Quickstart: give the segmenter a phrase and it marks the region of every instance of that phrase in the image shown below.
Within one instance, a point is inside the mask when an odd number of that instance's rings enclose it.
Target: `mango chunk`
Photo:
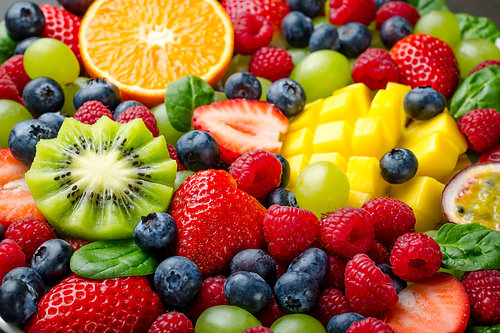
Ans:
[[[365,100],[363,93],[359,95],[356,89],[350,89],[332,96],[325,99],[322,110],[320,111],[319,118],[319,123],[324,123],[336,121],[348,121],[352,127],[358,118],[367,115],[369,107],[369,98]]]
[[[343,171],[346,172],[347,162],[343,155],[339,153],[334,152],[332,153],[324,153],[312,154],[310,160],[310,164],[321,161],[329,161],[333,163]]]
[[[310,159],[308,155],[304,154],[300,154],[295,156],[287,157],[287,161],[289,162],[290,168],[290,178],[288,186],[292,190],[295,186],[297,178],[300,173],[305,167],[309,165],[309,161]]]
[[[370,89],[363,83],[355,83],[342,88],[335,91],[332,96],[340,95],[346,92],[350,92],[356,96],[358,100],[358,104],[362,109],[367,111],[370,106],[372,98],[372,93]]]
[[[347,206],[351,207],[360,208],[364,205],[363,204],[372,199],[373,197],[371,194],[367,193],[360,192],[354,191],[350,191],[347,203]]]
[[[286,135],[281,151],[281,155],[286,156],[290,156],[302,154],[306,154],[310,155],[312,152],[312,145],[314,133],[310,129],[306,127],[298,131],[293,132]]]
[[[382,178],[378,159],[373,157],[357,156],[353,156],[348,161],[346,173],[349,180],[351,191],[366,193],[370,194],[373,197],[380,197],[385,195],[388,183]]]
[[[357,120],[352,139],[352,154],[358,156],[369,156],[379,159],[393,147],[388,131],[383,118],[379,117],[364,117]]]
[[[401,98],[393,92],[386,90],[379,90],[373,100],[368,114],[371,117],[376,117],[378,116],[383,119],[387,127],[391,145],[394,146],[398,141],[400,137],[406,121],[406,115],[401,107]]]
[[[311,128],[309,129],[314,130],[319,119],[319,114],[323,106],[324,99],[319,99],[315,101],[306,105],[303,111],[298,115],[289,123],[289,127],[288,131],[289,133],[297,131],[306,127]]]
[[[354,131],[347,121],[337,121],[318,125],[313,140],[313,153],[319,153],[338,152],[345,156],[351,156],[351,151],[350,142]]]
[[[444,184],[447,184],[455,175],[464,169],[472,164],[472,163],[466,154],[463,154],[459,156],[457,163],[453,171],[448,175],[442,179],[439,180]]]

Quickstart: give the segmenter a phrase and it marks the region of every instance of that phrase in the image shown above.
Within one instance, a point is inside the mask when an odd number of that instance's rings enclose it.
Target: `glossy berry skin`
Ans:
[[[74,252],[70,244],[61,239],[52,239],[43,243],[35,252],[31,261],[31,267],[39,273],[45,283],[50,284],[58,282],[70,273],[70,258]]]
[[[82,247],[89,244],[90,242],[87,240],[80,239],[76,238],[65,238],[64,240],[70,244],[74,251],[76,251]]]
[[[429,86],[424,86],[415,88],[405,95],[404,100],[404,108],[405,112],[411,119],[418,120],[428,120],[443,112],[446,105],[446,100],[442,94]]]
[[[60,85],[55,81],[49,78],[44,77],[40,77],[34,79],[27,84],[23,92],[23,100],[26,107],[33,116],[38,117],[44,113],[49,112],[55,112],[60,111],[64,104],[64,94]]]
[[[2,241],[4,239],[5,235],[5,230],[2,224],[0,222],[0,241]]]
[[[109,82],[104,79],[91,79],[86,82],[75,94],[73,99],[74,105],[77,110],[86,102],[94,100],[100,101],[102,103],[110,110],[113,111],[121,102],[121,94],[118,88],[113,84]]]
[[[42,121],[35,119],[20,121],[12,129],[9,136],[9,148],[13,156],[22,163],[30,166],[32,163],[36,153],[36,144],[42,139],[51,139],[57,137],[57,131],[50,125]]]
[[[334,288],[327,288],[322,291],[317,306],[313,312],[312,315],[317,319],[326,327],[328,323],[332,317],[343,313],[347,313],[351,311],[349,304],[346,298],[341,291]]]
[[[380,30],[384,22],[390,18],[395,16],[399,16],[403,18],[408,21],[411,27],[414,27],[420,17],[418,10],[410,4],[403,1],[389,1],[390,3],[385,4],[377,11],[375,19],[376,21],[376,28]]]
[[[338,40],[338,33],[336,28],[328,24],[324,24],[315,29],[311,35],[309,42],[309,47],[311,52],[313,52],[324,49],[330,50],[334,50],[336,44]]]
[[[311,19],[302,13],[297,11],[293,11],[286,15],[282,21],[281,26],[282,32],[285,38],[290,45],[297,48],[302,48],[308,46],[309,40],[312,33],[314,29],[313,24]]]
[[[481,70],[484,68],[491,66],[500,66],[500,61],[498,60],[486,60],[477,65],[469,74],[469,76],[476,72]]]
[[[153,323],[147,333],[161,333],[165,332],[178,333],[194,333],[194,328],[192,322],[187,318],[185,314],[178,312],[173,311],[160,315]]]
[[[13,280],[19,280],[23,282],[27,285],[29,289],[37,295],[36,299],[37,301],[44,295],[46,286],[41,277],[34,269],[26,267],[17,267],[6,274],[2,281],[3,285],[6,281]]]
[[[14,324],[20,326],[24,325],[31,316],[37,311],[36,300],[37,296],[35,292],[29,289],[27,285],[22,281],[17,279],[7,281],[0,286],[0,317],[8,323]]]
[[[34,42],[39,39],[39,37],[33,36],[34,37],[29,37],[24,39],[17,44],[15,49],[14,51],[14,55],[24,55],[25,52],[28,47]]]
[[[357,313],[353,312],[349,312],[341,314],[332,317],[329,321],[327,325],[327,333],[345,333],[352,324],[359,321],[363,320],[365,317]]]
[[[240,307],[254,314],[259,312],[267,306],[271,299],[272,293],[271,289],[264,279],[259,275],[252,272],[241,271],[231,274],[226,281],[224,287],[224,293],[229,304]]]
[[[143,106],[134,106],[127,109],[119,115],[116,119],[117,122],[122,124],[127,123],[137,118],[141,119],[153,136],[156,137],[159,135],[159,131],[156,119],[154,115],[147,107]]]
[[[314,18],[320,15],[324,8],[324,4],[325,0],[289,0],[288,5],[291,11],[297,11],[301,12],[310,18]]]
[[[352,71],[352,76],[355,83],[364,83],[372,90],[385,89],[388,82],[399,82],[400,73],[394,61],[388,52],[385,50],[377,48],[369,48],[359,56],[354,63]]]
[[[141,219],[136,225],[133,232],[134,241],[140,248],[147,252],[160,255],[167,255],[172,252],[175,247],[177,234],[177,227],[172,217],[166,213],[151,213],[146,216],[141,217]]]
[[[262,91],[262,87],[259,80],[255,76],[250,73],[246,72],[240,72],[232,74],[226,81],[224,91],[228,99],[242,98],[249,99],[260,99]]]
[[[203,312],[208,308],[220,305],[229,305],[226,298],[224,294],[224,286],[226,279],[223,275],[216,275],[218,276],[210,277],[206,278],[202,283],[200,291],[186,309],[185,313],[194,323]]]
[[[59,3],[68,11],[76,15],[81,16],[84,14],[90,5],[94,0],[58,0]]]
[[[320,284],[325,276],[328,268],[328,257],[326,253],[322,250],[318,248],[309,248],[303,252],[297,257],[292,261],[288,268],[287,272],[301,272],[306,273],[315,278],[318,284]]]
[[[482,154],[479,159],[480,164],[481,163],[492,162],[500,162],[500,145],[496,145],[496,146]]]
[[[262,326],[256,326],[254,327],[248,328],[243,331],[242,333],[273,333],[273,332],[270,328]]]
[[[107,108],[99,101],[94,100],[90,101],[84,103],[77,111],[73,116],[73,118],[85,124],[93,125],[99,119],[104,116],[109,117],[107,118],[113,119],[112,115],[108,108]]]
[[[357,322],[353,323],[345,333],[394,333],[394,330],[387,324],[377,318],[369,317]]]
[[[38,117],[38,120],[45,122],[50,125],[57,131],[59,131],[59,130],[67,116],[63,114],[60,113],[62,112],[47,112]]]
[[[5,239],[0,242],[0,278],[3,279],[5,275],[13,269],[19,267],[26,266],[25,256],[21,248],[13,240],[9,239]]]
[[[31,262],[31,259],[34,253],[45,241],[56,238],[56,234],[52,228],[47,222],[34,218],[24,218],[26,219],[19,220],[11,224],[6,230],[5,237],[14,240],[22,249],[25,255],[27,262]]]
[[[371,44],[371,34],[367,27],[360,23],[356,22],[352,22],[344,25],[338,28],[339,40],[339,52],[343,54],[349,58],[355,58],[362,54]]]
[[[138,106],[145,106],[139,102],[132,100],[128,100],[122,102],[117,106],[113,112],[113,117],[116,119],[118,119],[119,115],[129,108],[131,107]]]
[[[277,273],[276,264],[272,257],[267,253],[260,249],[248,249],[240,252],[234,256],[230,264],[231,275],[241,271],[257,273],[260,276],[270,285],[274,283],[277,277]]]
[[[401,184],[408,181],[414,177],[418,169],[418,161],[414,153],[408,149],[400,148],[394,148],[383,156],[380,161],[380,167],[382,176],[388,183],[395,184]]]
[[[382,25],[380,32],[380,36],[383,43],[387,48],[392,48],[398,41],[407,36],[413,33],[413,28],[407,20],[400,16],[393,16],[385,21]]]
[[[285,2],[270,0],[259,0],[257,3],[253,0],[221,0],[221,4],[233,22],[235,16],[237,16],[239,12],[252,13],[256,15],[264,17],[267,20],[278,30],[283,17],[291,11]]]
[[[285,206],[289,206],[299,208],[297,203],[296,198],[294,193],[284,188],[279,187],[269,192],[269,193],[264,200],[263,204],[267,209],[273,205]]]
[[[466,137],[468,141],[469,147],[472,151],[479,152],[483,152],[492,148],[495,146],[500,136],[500,113],[493,109],[477,109],[469,111],[459,119],[458,124],[459,129]]]
[[[494,325],[500,323],[500,299],[498,295],[500,292],[500,270],[479,270],[481,271],[467,272],[462,278],[462,283],[470,299],[471,313],[472,317],[478,321]]]
[[[394,274],[389,264],[377,264],[377,267],[385,274],[389,276],[392,280],[397,293],[398,293],[408,286],[407,282],[401,279],[401,278]]]
[[[8,8],[5,17],[5,24],[12,38],[19,41],[32,36],[41,36],[45,25],[45,19],[43,13],[37,4],[26,1],[21,1],[13,4]]]
[[[31,80],[31,79],[26,72],[24,68],[24,55],[14,55],[0,65],[0,68],[4,69],[12,81],[15,85],[20,95],[22,95],[23,91],[25,87]]]
[[[375,0],[329,0],[329,4],[330,10],[328,14],[330,22],[334,25],[343,25],[352,22],[359,22],[367,26],[372,22],[375,17],[376,9]]]
[[[279,154],[275,153],[274,155],[280,162],[282,166],[282,171],[281,180],[279,186],[279,187],[284,188],[288,185],[290,177],[290,167],[289,163],[286,158]]]
[[[277,303],[282,310],[288,313],[308,313],[312,311],[316,305],[318,300],[320,291],[316,280],[308,274],[301,272],[287,272],[278,279],[274,287],[274,295]]]
[[[179,161],[183,167],[189,170],[197,171],[216,168],[218,164],[220,156],[220,149],[218,143],[211,134],[200,130],[194,130],[187,133],[180,137],[177,143],[176,150]]]
[[[271,23],[263,16],[243,11],[237,11],[231,18],[234,30],[234,52],[239,54],[250,55],[260,48],[269,44],[273,38],[274,29]]]
[[[300,113],[304,108],[306,101],[306,95],[301,85],[297,82],[289,78],[285,78],[273,82],[269,88],[268,87],[266,98],[267,102],[274,104],[286,117],[290,118]]]
[[[322,282],[322,287],[332,287],[338,289],[342,291],[345,289],[344,278],[345,267],[346,267],[348,260],[345,258],[339,255],[328,253],[328,266],[326,274]]]
[[[161,300],[166,306],[181,307],[185,306],[190,303],[199,291],[202,283],[202,277],[200,271],[194,262],[185,257],[177,256],[173,256],[162,261],[156,270],[154,276],[154,283]]]

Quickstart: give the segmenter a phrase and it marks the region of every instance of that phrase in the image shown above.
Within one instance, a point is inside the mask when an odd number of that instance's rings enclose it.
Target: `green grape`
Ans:
[[[293,68],[290,78],[295,80],[301,84],[306,94],[308,103],[318,99],[330,96],[336,90],[346,86],[352,81],[351,76],[351,67],[347,58],[343,55],[335,51],[327,50],[319,50],[308,55]]]
[[[287,49],[291,47],[288,43],[286,39],[279,29],[275,29],[273,35],[272,39],[269,45],[272,46],[281,47],[279,48]]]
[[[214,91],[215,95],[215,102],[223,101],[227,100],[227,97],[224,92],[216,91]]]
[[[261,77],[257,77],[261,85],[262,89],[262,93],[260,99],[262,101],[266,101],[267,93],[268,88],[271,86],[272,82],[269,80]]]
[[[326,333],[326,331],[322,324],[318,320],[313,317],[309,315],[303,314],[290,314],[282,317],[275,321],[270,328],[275,333],[301,333],[305,332],[310,333]]]
[[[80,72],[80,66],[76,57],[69,47],[65,44],[55,39],[45,38],[41,38],[29,46],[25,53],[23,62],[26,72],[30,78],[44,77],[48,77],[53,79],[62,85],[68,84],[75,81],[78,77]]]
[[[459,43],[455,50],[455,54],[457,58],[462,78],[466,78],[472,69],[480,63],[486,60],[500,60],[500,50],[495,45],[495,44],[485,39],[468,39]]]
[[[326,0],[324,6],[324,12],[326,17],[329,17],[330,6],[329,5],[329,0]]]
[[[451,47],[455,47],[461,40],[461,33],[458,20],[452,12],[448,11],[433,10],[422,16],[417,23],[414,30],[415,33],[424,33],[438,38],[448,43]]]
[[[73,116],[77,110],[75,109],[73,99],[75,94],[81,86],[82,87],[89,79],[90,78],[83,77],[79,77],[73,82],[67,85],[63,86],[63,90],[65,99],[65,102],[62,108],[61,113],[65,114],[69,116]]]
[[[350,189],[348,178],[344,172],[333,163],[328,161],[320,161],[307,166],[299,175],[296,182],[295,193],[299,207],[314,212],[319,218],[323,215],[334,211],[344,207],[347,202]]]
[[[26,108],[20,104],[14,101],[4,99],[0,99],[0,124],[2,124],[3,128],[0,132],[0,148],[8,148],[8,139],[11,131],[15,124],[23,120],[26,120],[34,118],[32,116]]]
[[[188,177],[195,174],[195,172],[190,170],[185,170],[187,171],[178,171],[176,174],[175,182],[174,183],[174,191],[176,191],[185,181]]]
[[[287,51],[292,57],[293,64],[296,65],[302,60],[310,53],[309,48],[298,49],[296,48],[291,48],[293,49],[288,49]]]
[[[201,314],[196,323],[195,328],[195,333],[240,333],[248,328],[261,325],[261,323],[249,312],[241,308],[234,306],[222,305],[212,307],[206,310]]]
[[[382,41],[380,36],[380,32],[376,30],[371,30],[372,37],[371,41],[370,48],[375,48],[386,49],[386,48]]]
[[[246,55],[236,54],[231,60],[227,70],[226,71],[221,81],[223,83],[225,83],[228,77],[235,73],[240,72],[248,72],[249,70],[249,64],[251,57],[251,56]]]
[[[154,115],[156,120],[160,135],[164,135],[166,142],[174,146],[176,146],[178,139],[185,133],[177,131],[173,128],[169,121],[165,106],[163,103],[151,109],[151,111]]]
[[[314,29],[316,29],[320,26],[324,24],[331,24],[328,17],[324,16],[319,16],[312,19],[312,20],[314,27]]]

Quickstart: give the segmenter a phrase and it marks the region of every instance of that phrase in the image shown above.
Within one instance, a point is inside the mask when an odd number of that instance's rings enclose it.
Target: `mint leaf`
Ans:
[[[173,128],[178,131],[185,132],[189,131],[193,128],[191,122],[194,109],[200,106],[211,104],[215,101],[215,93],[212,87],[202,79],[191,75],[187,75],[169,84],[165,96],[165,105],[167,112],[168,118]]]
[[[15,49],[17,45],[17,42],[13,40],[8,31],[5,24],[5,21],[1,21],[3,22],[0,22],[0,64],[2,63],[11,57],[14,53]]]
[[[442,268],[466,271],[472,271],[484,269],[498,269],[500,266],[500,231],[496,231],[475,223],[471,223],[460,225],[449,223],[442,226],[434,238],[436,242],[440,245],[443,255]]]
[[[429,12],[433,10],[441,10],[445,11],[449,10],[445,0],[409,0],[408,2],[415,7],[416,7],[420,14],[420,15],[424,15]]]
[[[459,23],[459,25],[463,40],[470,39],[480,38],[489,40],[494,43],[496,39],[500,37],[500,30],[493,21],[488,18],[484,17],[475,17],[471,15],[467,14],[460,13],[455,15]]]
[[[140,276],[154,273],[158,264],[157,260],[146,253],[140,248],[136,244],[133,239],[128,240],[113,240],[97,241],[84,246],[75,252],[71,258],[70,263],[71,270],[82,277],[94,279],[103,279],[130,276]]]
[[[474,333],[500,333],[500,324],[497,325],[488,327],[486,326],[478,326],[472,327],[471,332]]]

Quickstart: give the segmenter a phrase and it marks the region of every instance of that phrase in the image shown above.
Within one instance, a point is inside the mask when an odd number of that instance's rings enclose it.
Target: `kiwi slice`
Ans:
[[[166,211],[171,199],[176,172],[176,162],[170,159],[165,140],[163,136],[155,138],[140,119],[136,119],[126,124],[120,124],[102,116],[94,125],[83,124],[72,118],[65,119],[56,139],[42,140],[37,144],[35,158],[30,170],[26,174],[26,181],[39,209],[58,233],[64,236],[75,237],[91,240],[131,238],[134,227],[141,217],[149,213]]]

